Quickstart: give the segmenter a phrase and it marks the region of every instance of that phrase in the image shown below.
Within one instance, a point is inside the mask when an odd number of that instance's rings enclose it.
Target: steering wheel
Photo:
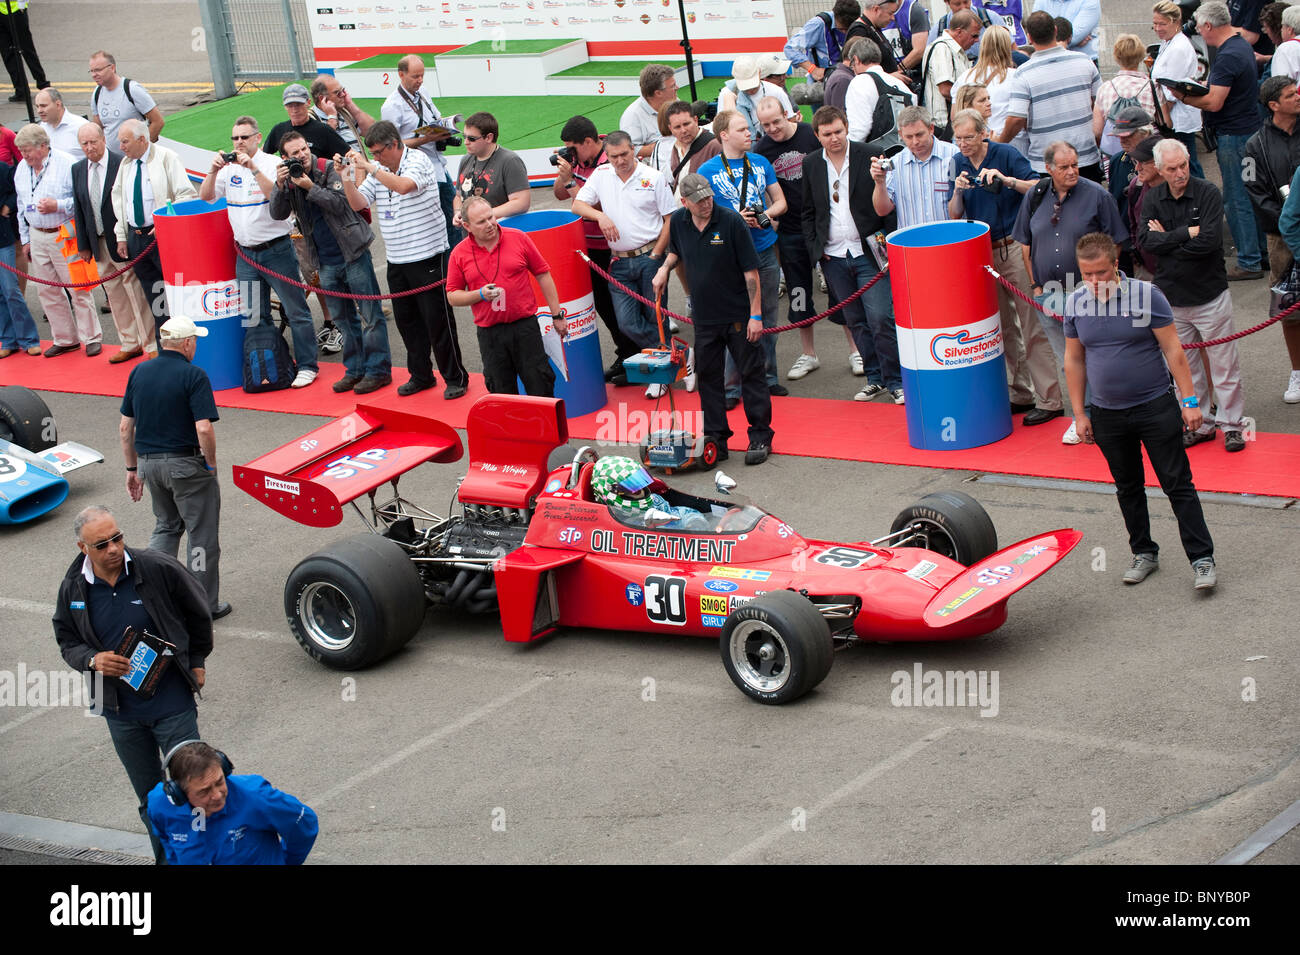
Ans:
[[[576,453],[572,463],[570,476],[566,489],[574,489],[577,485],[579,475],[583,464],[597,462],[599,455],[591,446],[583,446]]]
[[[735,506],[730,508],[720,517],[716,526],[716,532],[727,532],[733,530],[740,530],[743,526],[743,522],[741,519],[745,514],[745,508],[740,506]]]

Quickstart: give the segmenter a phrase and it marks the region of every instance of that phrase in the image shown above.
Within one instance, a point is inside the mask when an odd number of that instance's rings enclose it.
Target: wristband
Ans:
[[[205,460],[205,466],[206,470],[210,472],[214,472],[215,470],[216,469],[212,466],[208,465]]]
[[[762,321],[762,315],[760,314],[750,315],[750,320],[755,321]]]
[[[1199,408],[1199,400],[1197,396],[1194,395],[1181,399],[1182,408]]]
[[[133,467],[126,467],[126,471],[130,473],[138,472],[137,471],[137,467],[131,466]]]
[[[485,296],[482,287],[478,291],[479,296],[481,301],[487,301]]]

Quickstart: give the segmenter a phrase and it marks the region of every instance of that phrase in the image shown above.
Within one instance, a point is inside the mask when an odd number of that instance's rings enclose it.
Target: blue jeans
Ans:
[[[652,347],[659,344],[660,336],[653,309],[632,298],[616,287],[611,287],[611,296],[619,328],[640,348]],[[653,301],[655,297],[652,282],[654,275],[662,264],[662,260],[646,254],[630,258],[616,258],[612,262],[609,270],[614,279],[648,299]],[[666,321],[665,335],[669,334]]]
[[[40,345],[41,340],[33,317],[30,312],[23,294],[18,287],[17,277],[6,269],[0,269],[0,348],[27,348]],[[11,267],[15,264],[16,250],[12,244],[0,249],[0,260]]]
[[[779,324],[779,289],[781,270],[776,243],[762,251],[758,252],[762,324],[763,328],[771,328]],[[763,350],[767,383],[769,387],[779,385],[780,379],[776,362],[776,335],[768,334],[761,336],[759,343]],[[742,394],[740,374],[728,350],[725,365],[726,398],[740,398]]]
[[[196,708],[191,704],[187,709],[177,714],[152,721],[138,721],[108,717],[106,721],[114,747],[125,769],[138,801],[138,813],[149,835],[157,864],[165,863],[162,848],[149,822],[147,812],[147,798],[150,791],[165,778],[160,757],[182,742],[199,738]]]
[[[385,377],[391,375],[391,357],[385,318],[378,300],[355,301],[349,298],[331,298],[331,311],[344,339],[342,358],[346,374],[351,377]],[[319,268],[319,280],[323,288],[353,294],[379,295],[379,287],[368,248],[354,262],[344,265],[329,265],[322,263]]]
[[[863,359],[868,381],[891,390],[902,389],[902,383],[890,282],[883,278],[869,290],[843,309],[847,324]],[[841,302],[880,273],[874,255],[868,251],[862,256],[828,257],[822,260],[822,266],[829,288]]]
[[[455,186],[451,181],[438,182],[440,205],[445,219],[449,244],[449,248],[454,248],[464,237],[465,233],[460,228],[453,225]]]
[[[237,257],[236,262],[236,279],[240,283],[241,293],[258,286],[259,296],[257,320],[264,324],[272,324],[270,294],[272,288],[282,303],[290,326],[294,356],[298,369],[314,371],[318,370],[316,334],[313,319],[302,290],[279,279],[269,277]],[[242,246],[242,251],[254,262],[279,274],[292,277],[299,275],[299,266],[291,239],[287,236],[265,249],[254,251]]]
[[[1197,153],[1198,146],[1196,133],[1192,132],[1175,133],[1175,138],[1187,148],[1189,156],[1189,169],[1192,176],[1198,178],[1205,178],[1204,172]]]
[[[1243,182],[1245,146],[1251,135],[1220,134],[1218,138],[1218,158],[1223,184],[1223,201],[1226,217],[1237,251],[1238,266],[1243,270],[1256,271],[1263,267],[1263,251],[1266,247],[1266,240],[1255,216]]]

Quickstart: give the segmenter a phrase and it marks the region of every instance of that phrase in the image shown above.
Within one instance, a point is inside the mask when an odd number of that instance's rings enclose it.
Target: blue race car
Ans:
[[[58,444],[55,423],[48,407],[37,393],[23,386],[0,387],[0,524],[17,524],[29,521],[57,508],[68,497],[69,487],[64,475],[85,465],[104,461],[103,456],[93,449],[74,442]]]

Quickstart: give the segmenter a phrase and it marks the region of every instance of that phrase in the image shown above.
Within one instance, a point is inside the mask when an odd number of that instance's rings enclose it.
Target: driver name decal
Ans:
[[[943,607],[936,611],[937,615],[941,617],[946,617],[972,598],[983,592],[984,587],[976,586],[969,589],[956,597]]]
[[[614,532],[598,529],[591,532],[590,542],[592,551],[597,553],[622,554],[632,557],[707,563],[729,560],[735,545],[735,539],[722,540],[705,538],[695,538],[627,531],[621,533],[622,547],[621,551]]]

